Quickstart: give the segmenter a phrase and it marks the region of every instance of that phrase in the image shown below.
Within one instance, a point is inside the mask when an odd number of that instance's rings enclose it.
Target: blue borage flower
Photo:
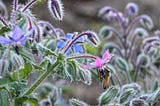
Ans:
[[[15,45],[19,44],[24,46],[26,41],[29,37],[33,31],[33,30],[32,28],[29,32],[28,31],[25,35],[21,28],[17,25],[13,28],[13,32],[11,36],[6,37],[0,36],[0,43],[3,44],[15,44]]]
[[[75,43],[67,50],[66,55],[72,54],[71,53],[71,52],[84,53],[84,49],[82,45],[83,44],[79,44],[84,41],[83,37],[81,37],[75,42],[77,43]],[[66,34],[66,38],[62,40],[59,42],[58,41],[57,48],[60,49],[64,48],[67,44],[69,42],[76,36],[76,34],[68,33]]]

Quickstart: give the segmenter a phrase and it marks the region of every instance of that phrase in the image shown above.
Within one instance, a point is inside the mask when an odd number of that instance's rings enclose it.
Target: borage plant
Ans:
[[[145,77],[146,76],[141,77],[146,73],[150,73],[150,75],[152,71],[149,71],[151,66],[150,61],[150,57],[144,53],[143,40],[149,36],[149,34],[146,29],[151,30],[153,27],[153,23],[151,19],[148,15],[141,15],[137,16],[139,10],[138,6],[134,3],[128,3],[125,9],[125,12],[123,13],[111,7],[106,7],[102,8],[99,12],[99,16],[107,20],[116,22],[116,26],[114,27],[105,25],[107,26],[102,27],[99,33],[99,34],[102,38],[106,40],[112,37],[113,35],[116,39],[118,43],[113,42],[109,42],[105,43],[102,49],[103,54],[106,49],[110,49],[113,52],[115,56],[114,60],[110,66],[109,67],[118,71],[119,74],[120,72],[123,78],[122,80],[128,81],[128,83],[135,81],[141,80],[142,81]],[[118,81],[121,86],[122,82],[123,81]],[[118,73],[113,73],[116,74]]]
[[[132,106],[150,106],[154,105],[156,106],[160,105],[159,100],[160,96],[159,95],[160,91],[159,87],[159,83],[156,79],[154,84],[153,82],[153,84],[152,89],[148,90],[147,89],[148,86],[152,86],[148,83],[148,79],[144,80],[149,77],[145,74],[147,73],[153,77],[154,79],[154,77],[158,71],[159,66],[157,67],[159,56],[159,49],[156,48],[159,47],[159,36],[150,37],[148,36],[149,34],[145,28],[149,29],[150,31],[153,27],[153,23],[151,19],[148,15],[144,15],[136,16],[138,13],[139,7],[134,3],[127,4],[124,14],[115,9],[111,7],[107,7],[107,6],[103,8],[99,11],[99,16],[106,20],[113,21],[117,23],[115,27],[105,25],[107,26],[102,27],[99,33],[100,37],[103,39],[105,39],[103,48],[102,49],[102,53],[104,53],[108,48],[114,55],[114,57],[110,63],[106,66],[111,72],[112,77],[111,75],[112,84],[114,84],[118,83],[120,86],[120,88],[115,86],[116,87],[109,87],[108,90],[101,94],[99,98],[99,104],[100,106],[104,105],[111,106],[125,106],[123,105]],[[107,40],[113,36],[116,38],[117,42],[109,42],[105,43]],[[142,87],[137,83],[141,84],[141,82],[145,85]],[[124,85],[126,82],[131,84],[128,84]],[[155,33],[158,34],[158,31]],[[138,82],[136,83],[132,83],[134,82]],[[146,94],[143,92],[147,92]]]
[[[13,0],[13,7],[9,20],[5,17],[1,16],[0,18],[1,22],[0,27],[0,58],[0,74],[1,78],[0,83],[0,106],[26,106],[30,105],[34,106],[43,105],[41,106],[50,105],[60,105],[58,106],[70,105],[65,102],[61,94],[62,90],[54,85],[46,84],[44,83],[35,93],[35,90],[42,82],[44,80],[51,75],[60,79],[65,79],[71,81],[81,81],[87,84],[91,84],[91,72],[83,68],[83,65],[87,58],[94,60],[98,59],[97,57],[87,54],[83,45],[87,42],[95,47],[99,44],[99,40],[96,33],[92,31],[85,31],[81,33],[69,33],[65,34],[63,30],[59,28],[55,28],[48,22],[42,20],[38,20],[32,13],[30,7],[39,1],[33,0],[29,1],[26,5],[19,4],[18,0]],[[48,0],[48,7],[51,14],[54,18],[58,20],[62,20],[63,16],[63,6],[60,0]],[[35,76],[38,77],[40,78],[35,78]],[[47,90],[47,93],[44,91]]]

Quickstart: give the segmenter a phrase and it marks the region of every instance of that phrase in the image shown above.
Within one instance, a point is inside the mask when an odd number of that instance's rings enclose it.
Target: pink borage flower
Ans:
[[[110,50],[105,50],[107,51],[103,54],[102,58],[100,58],[97,56],[96,55],[95,62],[91,63],[90,66],[84,64],[83,67],[83,68],[87,69],[94,68],[101,68],[110,61],[112,57],[109,51]]]
[[[109,51],[110,50],[105,50],[107,51],[103,54],[102,58],[99,58],[97,55],[95,58],[95,62],[91,63],[90,62],[90,66],[83,64],[83,68],[87,69],[96,68],[99,75],[100,75],[100,79],[104,81],[103,82],[102,85],[105,90],[108,85],[110,81],[110,76],[111,78],[110,72],[106,67],[105,65],[110,62],[110,61],[112,57]]]

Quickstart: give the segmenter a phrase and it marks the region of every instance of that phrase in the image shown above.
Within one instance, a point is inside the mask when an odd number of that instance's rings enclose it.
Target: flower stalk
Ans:
[[[30,95],[42,82],[44,80],[48,77],[49,74],[50,76],[51,71],[52,73],[55,67],[56,69],[57,65],[58,67],[59,61],[56,61],[52,66],[41,75],[38,79],[38,81],[37,79],[35,83],[33,83],[33,85],[22,95]],[[55,70],[54,72],[56,72]]]

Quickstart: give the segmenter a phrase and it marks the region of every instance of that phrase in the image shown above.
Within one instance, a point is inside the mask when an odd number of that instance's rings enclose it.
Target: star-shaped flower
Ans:
[[[0,36],[0,43],[3,44],[20,44],[24,46],[26,41],[29,37],[33,31],[33,30],[32,28],[29,32],[28,31],[25,35],[21,28],[17,25],[16,25],[13,30],[13,32],[11,36],[7,37]]]
[[[100,58],[97,56],[96,55],[95,62],[91,63],[91,65],[90,66],[86,65],[83,65],[83,67],[87,69],[94,68],[102,68],[102,67],[106,65],[104,64],[106,64],[110,61],[112,57],[110,53],[109,54],[109,50],[105,50],[107,51],[103,54],[102,58]]]
[[[84,39],[82,38],[83,37],[79,38],[76,42],[77,43],[75,43],[67,50],[66,55],[69,55],[72,51],[75,52],[80,53],[84,53],[84,49],[82,45],[79,43],[84,41]],[[69,41],[73,40],[74,36],[75,38],[74,34],[71,33],[67,33],[66,38],[63,40],[59,42],[58,41],[57,48],[59,49],[64,48],[67,44]]]

